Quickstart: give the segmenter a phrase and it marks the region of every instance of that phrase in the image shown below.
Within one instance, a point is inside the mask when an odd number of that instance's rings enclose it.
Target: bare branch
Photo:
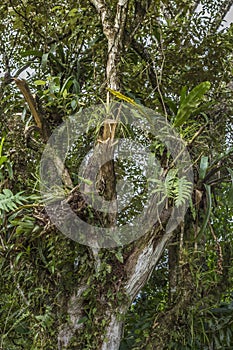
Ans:
[[[17,78],[13,78],[17,86],[23,95],[27,103],[34,118],[35,122],[37,126],[40,130],[42,136],[45,142],[46,140],[47,142],[49,134],[48,133],[47,128],[44,127],[44,122],[43,117],[38,110],[36,102],[30,90],[26,81],[22,79]]]
[[[31,63],[32,63],[37,59],[39,58],[36,56],[34,57],[24,65],[17,70],[14,74],[14,78],[18,78],[20,74],[24,72],[26,69],[30,67]]]

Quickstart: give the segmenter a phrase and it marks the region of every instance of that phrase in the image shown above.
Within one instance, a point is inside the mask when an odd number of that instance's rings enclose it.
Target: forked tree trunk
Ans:
[[[112,285],[112,296],[116,296],[113,301],[109,295],[108,283],[99,281],[95,288],[101,290],[101,296],[100,300],[97,304],[98,309],[91,319],[93,333],[90,336],[90,342],[94,346],[89,349],[108,350],[118,350],[123,334],[123,323],[124,317],[130,305],[141,289],[145,284],[163,252],[166,244],[170,238],[172,234],[165,234],[161,228],[161,224],[165,225],[170,215],[169,211],[164,210],[161,215],[161,223],[155,226],[153,230],[141,238],[135,243],[122,264],[113,265],[111,273],[118,277],[114,285]],[[82,331],[86,332],[90,332],[90,328],[86,329],[85,323],[80,322],[86,313],[85,308],[87,301],[86,291],[90,288],[88,281],[90,276],[85,276],[85,281],[78,286],[69,301],[66,312],[69,318],[69,322],[61,326],[58,338],[58,349],[81,349],[80,344]],[[119,295],[119,301],[116,300]]]
[[[123,254],[124,261],[109,262],[111,269],[109,273],[109,277],[113,275],[116,277],[115,282],[109,286],[106,282],[92,276],[86,276],[74,292],[68,303],[67,308],[64,312],[67,312],[69,320],[66,324],[61,325],[58,338],[58,349],[81,349],[81,345],[82,332],[93,332],[90,336],[90,349],[107,350],[118,350],[123,334],[123,319],[130,305],[150,276],[151,272],[163,253],[166,244],[170,238],[171,234],[165,234],[161,225],[165,224],[170,215],[169,210],[164,210],[160,217],[160,223],[156,224],[152,230],[130,246],[129,251]],[[108,56],[106,70],[107,86],[114,90],[120,90],[119,66],[128,4],[128,0],[119,0],[116,9],[115,19],[104,0],[91,0],[98,12],[101,18],[104,33],[108,41]],[[105,120],[103,133],[100,137],[99,143],[101,168],[99,174],[100,183],[105,183],[105,187],[102,194],[105,199],[110,201],[116,198],[116,186],[114,166],[114,162],[110,161],[104,162],[105,149],[109,149],[112,145],[114,140],[115,124],[113,128],[113,121]],[[93,326],[92,330],[80,321],[86,313],[85,308],[87,301],[90,280],[95,281],[95,290],[101,290],[100,299],[96,306],[97,309],[92,316],[91,322]],[[104,261],[94,248],[90,256],[95,266],[97,277]],[[104,219],[106,227],[111,227],[115,222],[115,214],[106,214]]]

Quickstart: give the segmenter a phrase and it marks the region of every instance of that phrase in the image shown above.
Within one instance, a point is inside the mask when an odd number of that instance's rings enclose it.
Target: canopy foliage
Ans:
[[[89,248],[66,238],[49,222],[39,195],[39,165],[44,146],[53,130],[69,116],[87,107],[106,101],[109,84],[106,68],[109,55],[108,41],[96,5],[103,1],[69,0],[55,3],[50,0],[2,0],[0,7],[0,68],[1,72],[0,101],[1,120],[0,169],[0,261],[1,270],[0,289],[0,349],[53,349],[57,347],[60,326],[73,316],[68,311],[68,302],[78,287],[87,284],[83,294],[82,313],[78,322],[78,335],[71,340],[68,349],[100,349],[100,339],[107,323],[100,308],[104,294],[106,303],[117,309],[126,303],[127,296],[122,286],[128,256],[148,243],[140,241],[119,249],[99,251],[100,268],[96,269],[96,261]],[[233,270],[232,266],[233,248],[232,242],[233,222],[233,186],[232,69],[233,25],[221,26],[231,6],[231,1],[194,1],[176,0],[172,1],[128,0],[127,9],[119,55],[116,60],[119,88],[124,98],[133,100],[135,104],[146,106],[165,118],[176,130],[184,141],[191,157],[194,173],[194,189],[184,223],[176,229],[159,262],[142,285],[124,319],[125,327],[120,349],[233,349]],[[78,182],[76,168],[95,142],[99,129],[88,132],[78,145],[79,157],[71,156],[66,163],[74,187]],[[144,175],[129,164],[118,164],[118,171],[136,184]],[[152,138],[142,140],[150,143],[151,150],[166,165],[171,161],[165,149]],[[119,0],[102,2],[107,7],[110,24],[119,9]],[[167,188],[170,192],[169,203],[184,200],[172,182]],[[128,219],[141,206],[142,198],[136,198]]]

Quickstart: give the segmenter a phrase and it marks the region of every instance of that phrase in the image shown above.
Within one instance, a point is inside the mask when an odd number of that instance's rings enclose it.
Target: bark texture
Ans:
[[[115,16],[112,15],[112,11],[108,6],[105,1],[99,0],[91,0],[101,18],[103,30],[108,42],[108,56],[106,70],[106,78],[108,87],[116,91],[120,89],[120,73],[119,66],[120,60],[123,44],[123,39],[126,20],[128,4],[128,0],[118,0],[116,7],[116,11]]]
[[[160,217],[160,222],[155,224],[153,229],[124,250],[122,256],[122,262],[110,260],[111,272],[108,276],[110,282],[98,280],[104,261],[104,250],[90,249],[90,258],[93,262],[95,279],[96,289],[101,291],[97,306],[98,310],[92,319],[92,323],[96,328],[93,337],[91,349],[106,350],[118,350],[123,333],[123,318],[132,302],[149,278],[155,265],[159,260],[172,233],[166,234],[163,229],[170,216],[170,210],[164,210]],[[106,76],[107,86],[113,90],[120,91],[120,61],[123,45],[123,41],[126,37],[125,28],[128,4],[128,0],[119,0],[115,6],[115,15],[104,0],[91,0],[101,18],[103,30],[108,42],[108,53],[106,69]],[[114,156],[114,140],[117,123],[113,120],[106,119],[103,125],[103,132],[99,136],[95,150],[100,166],[95,189],[111,204],[116,197],[116,181],[113,159],[109,160],[109,155]],[[79,344],[78,340],[82,331],[88,332],[86,325],[80,322],[85,314],[85,307],[89,285],[89,276],[85,276],[68,302],[67,310],[70,320],[65,324],[61,325],[58,340],[58,349],[79,349],[81,345],[73,345],[72,341],[76,338]],[[135,33],[143,17],[146,13],[146,7],[138,6],[138,11],[132,31]],[[105,226],[110,227],[114,225],[116,216],[113,209],[111,213],[105,214],[103,222]],[[114,297],[109,299],[109,289]],[[100,285],[105,282],[104,288]],[[112,276],[117,277],[111,281]],[[72,347],[68,346],[72,343]]]
[[[112,264],[112,274],[118,277],[110,288],[112,288],[112,294],[115,295],[115,300],[109,299],[109,291],[108,287],[102,288],[100,280],[96,288],[101,288],[101,296],[98,305],[101,316],[98,314],[92,318],[93,327],[97,325],[95,335],[93,335],[93,342],[98,340],[96,347],[100,350],[118,350],[123,333],[123,318],[129,307],[136,296],[147,281],[151,274],[155,265],[159,260],[164,250],[165,246],[171,237],[172,233],[165,234],[160,224],[165,226],[170,214],[170,210],[164,210],[160,217],[161,223],[157,223],[152,231],[141,237],[138,241],[131,245],[130,251],[124,255],[124,260],[122,264]],[[88,276],[86,276],[83,281],[76,289],[68,302],[67,311],[69,318],[69,322],[61,326],[58,338],[58,349],[79,349],[80,344],[76,347],[69,347],[71,340],[76,338],[78,341],[82,328],[85,332],[85,324],[79,321],[85,316],[86,292],[89,287]],[[95,256],[95,267],[97,276],[103,262],[99,255],[93,251],[93,256]],[[123,300],[117,301],[118,295],[123,296]],[[102,326],[100,320],[104,320],[104,326]]]

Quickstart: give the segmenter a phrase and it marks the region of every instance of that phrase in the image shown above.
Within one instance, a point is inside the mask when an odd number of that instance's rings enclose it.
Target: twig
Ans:
[[[217,251],[218,257],[218,268],[217,272],[220,274],[224,273],[223,272],[223,268],[222,264],[223,262],[223,258],[222,249],[220,243],[219,243],[217,238],[214,232],[214,230],[210,222],[208,222],[208,225],[210,229],[210,231],[216,244]]]
[[[200,128],[195,134],[192,139],[188,142],[187,146],[190,147],[196,139],[202,132],[206,127],[208,125],[206,124],[200,127]]]

